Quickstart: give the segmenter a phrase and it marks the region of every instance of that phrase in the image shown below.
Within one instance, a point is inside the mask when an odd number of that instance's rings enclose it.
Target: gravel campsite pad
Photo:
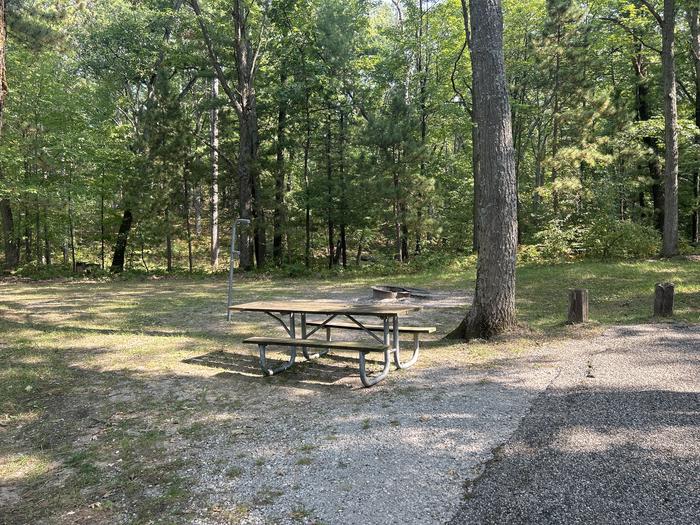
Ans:
[[[700,504],[700,333],[699,326],[645,325],[613,328],[591,342],[585,360],[575,359],[536,401],[512,438],[497,454],[484,473],[470,488],[468,498],[452,524],[524,523],[679,524],[697,523]]]

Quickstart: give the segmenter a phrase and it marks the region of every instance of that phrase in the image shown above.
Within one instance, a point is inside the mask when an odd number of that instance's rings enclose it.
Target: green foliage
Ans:
[[[583,245],[588,256],[604,259],[632,259],[653,257],[659,253],[661,242],[659,233],[652,227],[638,224],[628,221],[613,220],[604,218],[596,221],[588,228],[583,237]]]

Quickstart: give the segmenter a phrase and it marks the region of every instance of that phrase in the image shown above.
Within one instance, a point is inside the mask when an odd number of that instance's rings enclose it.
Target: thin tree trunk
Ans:
[[[72,203],[72,192],[69,186],[68,193],[68,211],[69,227],[70,245],[71,259],[72,271],[75,272],[76,270],[75,247],[75,237],[73,216]],[[72,185],[72,176],[69,179],[69,185]]]
[[[346,234],[347,212],[347,187],[345,163],[345,131],[346,126],[345,119],[345,113],[341,107],[340,114],[340,120],[339,125],[340,129],[339,138],[340,160],[339,168],[341,189],[340,196],[341,201],[340,204],[340,257],[343,268],[347,267],[347,241]]]
[[[49,207],[45,206],[43,215],[44,219],[43,225],[44,233],[44,259],[47,266],[51,265],[52,261],[51,252],[51,246],[49,234],[48,223],[48,208]]]
[[[212,269],[216,270],[218,266],[219,254],[220,247],[219,242],[219,172],[218,152],[219,142],[218,117],[218,109],[214,106],[210,112],[210,138],[211,146],[210,151],[211,173],[211,193],[210,198],[211,220],[211,236],[210,259]],[[211,98],[214,103],[218,97],[219,91],[219,80],[215,76],[212,80],[211,91]]]
[[[306,267],[310,267],[310,253],[311,231],[310,195],[309,166],[309,159],[311,140],[311,130],[308,95],[307,96],[305,107],[306,135],[304,143],[303,162],[303,172],[305,199],[305,250],[304,254]]]
[[[2,128],[4,107],[5,103],[5,99],[8,93],[8,88],[6,74],[6,4],[6,0],[0,0],[0,135]]]
[[[104,175],[103,173],[101,182],[100,201],[100,251],[101,269],[104,270],[105,268],[105,234],[104,211],[104,202],[103,181]]]
[[[170,217],[169,206],[165,208],[166,244],[166,271],[170,273],[173,271],[173,260],[172,237],[172,231]]]
[[[332,168],[332,160],[331,156],[332,146],[331,123],[330,108],[326,120],[326,136],[325,145],[326,163],[327,185],[327,219],[328,241],[328,264],[329,270],[333,266],[335,258],[334,225],[333,216],[333,191]]]
[[[479,246],[476,287],[473,305],[463,321],[449,336],[464,338],[488,338],[513,327],[515,323],[515,268],[517,245],[517,204],[510,107],[505,73],[503,43],[503,21],[500,0],[471,0],[471,17],[473,89],[475,94],[474,117],[479,130],[477,146],[480,157],[480,189],[477,203],[479,211]]]
[[[38,264],[43,263],[43,254],[41,242],[41,219],[40,212],[41,208],[39,204],[38,196],[36,196],[35,199],[35,255]]]
[[[287,95],[283,92],[286,86],[287,80],[287,76],[283,69],[280,75],[280,100],[278,108],[277,137],[275,146],[276,154],[275,181],[275,204],[273,220],[273,257],[275,264],[280,265],[283,259],[283,236],[285,220],[285,194],[286,186],[284,157],[286,145],[286,140],[285,136],[286,130],[287,108]]]
[[[688,19],[691,32],[692,46],[692,55],[694,67],[695,85],[695,124],[700,130],[700,8],[694,7],[688,10]],[[694,198],[691,219],[691,238],[693,243],[697,244],[700,240],[700,169],[696,168],[693,174],[693,196]],[[697,134],[695,140],[696,144],[700,144],[700,134]]]
[[[190,193],[188,177],[189,173],[189,161],[186,161],[183,171],[184,198],[185,202],[185,209],[186,229],[188,252],[188,270],[191,274],[193,270],[192,230],[191,225],[190,200]]]

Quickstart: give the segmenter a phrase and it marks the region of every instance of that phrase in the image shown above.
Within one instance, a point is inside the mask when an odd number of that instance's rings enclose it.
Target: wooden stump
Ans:
[[[669,317],[673,315],[674,295],[675,288],[673,283],[667,283],[657,283],[655,287],[654,316],[665,317]]]
[[[589,310],[588,305],[588,289],[571,289],[569,292],[569,300],[568,323],[573,324],[584,323],[588,321],[588,314]]]

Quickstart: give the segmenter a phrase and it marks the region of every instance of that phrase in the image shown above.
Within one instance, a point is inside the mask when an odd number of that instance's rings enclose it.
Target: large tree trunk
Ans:
[[[16,267],[19,263],[20,252],[15,236],[15,228],[13,215],[11,205],[9,199],[0,199],[0,216],[2,220],[3,235],[4,241],[5,267],[11,269]]]
[[[132,224],[133,217],[131,212],[128,208],[124,212],[119,229],[115,246],[112,264],[110,270],[113,273],[118,273],[123,271],[124,267],[126,247],[127,247],[128,237]]]
[[[662,32],[662,63],[665,130],[664,207],[663,245],[662,252],[666,258],[678,254],[678,163],[679,159],[678,142],[678,120],[674,46],[675,42],[675,0],[664,0],[663,15],[659,14],[647,0],[641,1],[652,14],[659,24]]]
[[[517,244],[517,204],[510,107],[505,73],[503,43],[503,21],[500,0],[471,0],[471,17],[473,88],[475,94],[474,119],[479,130],[477,145],[479,156],[479,191],[477,204],[479,212],[479,248],[476,287],[473,305],[460,325],[451,335],[466,339],[491,337],[513,327],[516,321],[515,308],[515,268]]]
[[[210,207],[211,221],[211,236],[210,259],[212,269],[216,270],[218,266],[219,254],[220,247],[219,242],[219,165],[218,145],[219,143],[218,120],[218,108],[212,107],[210,114],[210,140],[211,144],[210,151],[211,173]],[[214,103],[218,97],[219,91],[219,83],[218,78],[212,78],[211,93],[211,98]]]
[[[664,17],[662,29],[663,44],[662,51],[664,86],[665,145],[665,168],[664,172],[665,182],[664,205],[663,256],[668,257],[678,254],[678,164],[679,160],[678,141],[678,124],[676,82],[674,49],[675,33],[675,0],[664,0]]]

